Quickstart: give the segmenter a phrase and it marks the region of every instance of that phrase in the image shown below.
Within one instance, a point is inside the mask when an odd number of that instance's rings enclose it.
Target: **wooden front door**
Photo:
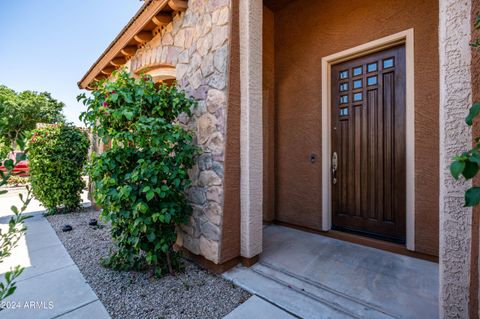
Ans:
[[[405,243],[406,205],[406,185],[405,128],[406,124],[405,105],[405,46],[401,45],[332,66],[331,81],[332,93],[331,106],[332,134],[332,229],[354,232],[373,237],[401,243]]]

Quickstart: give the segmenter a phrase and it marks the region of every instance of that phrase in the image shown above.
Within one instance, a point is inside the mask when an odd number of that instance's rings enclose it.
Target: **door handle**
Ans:
[[[338,156],[336,152],[334,152],[332,156],[332,183],[335,185],[337,182],[336,174],[337,170],[338,162]]]

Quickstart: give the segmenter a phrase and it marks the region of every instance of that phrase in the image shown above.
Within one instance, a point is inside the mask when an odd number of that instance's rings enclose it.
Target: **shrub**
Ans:
[[[67,211],[75,210],[80,207],[81,199],[81,193],[85,185],[82,176],[83,169],[86,162],[88,152],[89,142],[84,132],[74,126],[66,124],[52,125],[34,130],[33,134],[28,146],[30,177],[31,186],[34,195],[47,209],[51,213],[55,213],[60,206],[64,206]]]
[[[87,111],[81,115],[86,124],[92,127],[94,132],[106,141],[110,140],[113,147],[99,155],[95,155],[89,170],[94,184],[94,198],[103,209],[101,217],[112,223],[112,236],[118,248],[109,258],[104,260],[104,265],[120,270],[139,269],[149,266],[153,268],[157,277],[166,272],[172,273],[178,265],[178,254],[172,250],[176,237],[176,225],[186,223],[192,211],[184,192],[189,186],[188,171],[193,165],[197,149],[192,142],[192,134],[174,120],[183,112],[189,114],[194,102],[174,87],[156,86],[149,76],[143,76],[139,79],[135,79],[124,71],[114,74],[115,81],[100,83],[89,98],[84,95],[78,96],[87,107]]]

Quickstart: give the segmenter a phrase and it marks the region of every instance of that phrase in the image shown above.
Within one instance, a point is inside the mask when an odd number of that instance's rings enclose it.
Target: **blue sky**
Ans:
[[[65,103],[64,113],[69,121],[80,125],[78,117],[84,109],[82,104],[77,103],[76,97],[81,91],[77,88],[77,83],[88,69],[140,7],[143,2],[136,0],[25,0],[20,1],[0,0],[0,83],[18,91],[26,90],[45,91],[52,93],[53,97]]]

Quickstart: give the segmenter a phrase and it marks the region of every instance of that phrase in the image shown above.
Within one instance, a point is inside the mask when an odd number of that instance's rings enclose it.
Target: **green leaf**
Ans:
[[[24,150],[25,149],[26,139],[21,134],[17,140],[17,142],[16,140],[18,146],[20,150]],[[23,154],[25,157],[25,154],[24,153],[20,153]],[[20,160],[22,160],[26,159],[24,158],[22,159]],[[17,161],[19,161],[18,159]]]
[[[11,286],[8,290],[6,294],[5,293],[4,298],[6,298],[13,294],[15,291],[16,290],[16,286]]]
[[[452,164],[450,166],[450,170],[451,174],[457,181],[460,175],[463,171],[465,167],[465,161],[460,161],[459,160],[452,162]]]
[[[142,203],[139,203],[139,208],[140,212],[145,213],[147,212],[148,208],[148,207],[144,202],[140,202]]]
[[[473,121],[480,111],[480,103],[476,103],[474,104],[473,104],[465,121],[466,121],[467,125],[471,126],[472,124],[473,126]]]
[[[10,159],[6,160],[5,160],[3,165],[4,165],[7,170],[9,171],[13,170],[14,166],[14,161]]]
[[[134,113],[129,111],[126,111],[123,113],[128,120],[132,120],[134,115]]]
[[[478,205],[480,202],[480,187],[472,187],[466,191],[465,196],[465,207],[472,207]]]
[[[473,150],[472,153],[472,154],[469,159],[472,163],[473,162],[477,164],[480,164],[480,155],[477,150]]]
[[[178,187],[180,186],[181,180],[177,178],[174,180],[174,183],[175,187],[179,188]]]
[[[166,214],[164,217],[164,221],[167,223],[170,223],[171,219],[171,215],[170,214]]]
[[[155,233],[151,232],[147,235],[147,239],[151,242],[153,242],[155,239],[156,238]]]
[[[467,180],[473,178],[477,173],[479,169],[479,165],[468,160],[466,161],[465,162],[465,167],[462,172],[462,174]]]
[[[149,200],[153,199],[154,195],[155,195],[154,191],[150,190],[149,190],[146,195],[146,196],[147,201],[151,201]]]
[[[15,206],[11,206],[11,210],[16,214],[20,213],[19,212],[17,207]]]

